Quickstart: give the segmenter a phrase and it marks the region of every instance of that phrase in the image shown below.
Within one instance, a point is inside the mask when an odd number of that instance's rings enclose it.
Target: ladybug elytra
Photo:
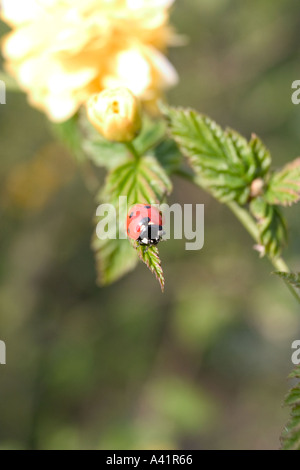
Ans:
[[[127,233],[128,237],[138,242],[139,245],[151,246],[158,244],[164,234],[162,224],[162,215],[158,208],[151,205],[143,204],[135,204],[129,211],[127,218]]]

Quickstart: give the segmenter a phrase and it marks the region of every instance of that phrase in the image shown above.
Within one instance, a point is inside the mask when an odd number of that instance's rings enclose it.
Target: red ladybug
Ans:
[[[162,226],[162,214],[156,207],[144,204],[135,204],[129,211],[127,218],[127,231],[128,237],[138,242],[139,245],[144,245],[149,246],[158,244],[164,234]]]

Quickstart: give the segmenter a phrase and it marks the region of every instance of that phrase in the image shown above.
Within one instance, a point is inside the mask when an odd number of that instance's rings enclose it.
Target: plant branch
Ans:
[[[259,234],[257,226],[254,220],[248,212],[244,208],[240,207],[237,203],[233,202],[229,202],[227,205],[235,215],[245,228],[255,241],[257,243],[259,243]],[[268,254],[268,258],[276,270],[284,272],[291,272],[287,265],[283,258],[279,257],[273,257]],[[296,289],[286,281],[285,282],[288,288],[292,294],[297,300],[300,304],[300,296]]]
[[[257,225],[252,217],[247,210],[240,206],[235,202],[228,202],[227,205],[241,223],[257,244],[259,244],[259,233]],[[291,271],[282,257],[274,257],[267,255],[269,260],[276,270],[289,273]],[[182,177],[199,186],[199,177],[195,176],[184,169],[179,169],[174,173]],[[300,296],[297,290],[291,285],[288,282],[284,281],[290,291],[297,301],[300,303]]]
[[[259,243],[259,233],[258,228],[254,220],[251,216],[245,209],[241,207],[235,202],[228,202],[227,205],[235,215],[255,241],[257,243]]]
[[[138,161],[140,160],[140,156],[133,143],[131,142],[126,142],[128,143],[124,143],[124,144],[127,148],[132,156],[133,156],[136,161]]]

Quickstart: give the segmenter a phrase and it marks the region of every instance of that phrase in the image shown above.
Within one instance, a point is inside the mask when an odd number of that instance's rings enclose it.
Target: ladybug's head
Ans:
[[[157,245],[161,239],[163,235],[163,233],[162,226],[157,225],[153,224],[146,224],[141,227],[141,229],[138,241],[140,245],[145,245],[150,246]]]

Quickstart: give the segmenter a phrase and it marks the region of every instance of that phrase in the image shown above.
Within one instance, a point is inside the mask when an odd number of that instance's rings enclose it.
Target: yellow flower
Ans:
[[[169,25],[169,8],[174,0],[0,0],[1,10],[1,18],[11,26],[12,30],[4,39],[2,49],[6,62],[6,68],[18,81],[20,85],[28,94],[30,103],[45,112],[52,121],[64,121],[73,115],[81,104],[85,103],[90,96],[107,88],[126,87],[145,102],[156,100],[162,91],[177,82],[176,71],[163,54],[168,46],[174,41],[175,35]]]
[[[128,88],[119,88],[117,89],[107,89],[98,94],[93,95],[89,100],[87,104],[87,111],[89,120],[100,133],[107,139],[111,141],[122,142],[130,142],[136,137],[140,130],[142,121],[141,116],[140,104],[138,100]]]

